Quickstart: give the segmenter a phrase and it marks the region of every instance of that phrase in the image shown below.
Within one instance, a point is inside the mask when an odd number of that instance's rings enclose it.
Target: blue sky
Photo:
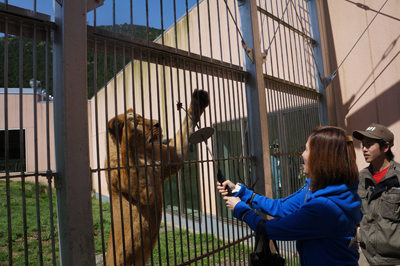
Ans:
[[[163,8],[163,13],[164,29],[169,28],[174,22],[174,0],[148,0],[148,21],[150,27],[161,28],[161,23],[160,2],[162,2]],[[112,25],[113,21],[113,0],[105,0],[104,5],[98,8],[96,12],[97,25]],[[114,0],[115,2],[116,24],[122,24],[126,23],[130,24],[131,19],[130,10],[130,0]],[[146,0],[132,0],[133,8],[132,19],[133,17],[133,24],[142,25],[146,25]],[[175,0],[176,12],[176,18],[177,20],[185,14],[187,5],[189,10],[195,5],[197,4],[197,0],[179,0]],[[37,12],[53,15],[53,0],[36,0],[37,4]],[[32,10],[34,9],[34,0],[8,0],[8,4]],[[88,13],[88,19],[89,25],[93,25],[93,11]],[[5,0],[0,0],[0,2],[5,2]],[[203,0],[198,0],[200,3]]]

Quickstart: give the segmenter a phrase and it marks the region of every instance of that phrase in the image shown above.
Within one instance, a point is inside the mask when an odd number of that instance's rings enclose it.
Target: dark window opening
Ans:
[[[26,171],[26,157],[25,152],[26,148],[25,143],[25,129],[21,130],[17,129],[8,130],[8,152],[6,149],[6,141],[5,136],[6,138],[5,130],[0,130],[0,173],[6,173],[6,167],[7,163],[6,158],[8,153],[8,166],[9,172],[21,172],[21,170]]]

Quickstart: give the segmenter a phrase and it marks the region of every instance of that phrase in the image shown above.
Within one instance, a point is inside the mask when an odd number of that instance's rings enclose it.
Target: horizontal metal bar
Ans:
[[[59,175],[60,174],[56,173],[52,172],[54,173],[40,173],[24,174],[8,175],[0,176],[0,181],[1,179],[14,178],[20,178],[33,177],[38,176],[47,177],[52,176],[53,178]]]
[[[162,167],[167,167],[175,165],[186,165],[202,163],[212,163],[215,161],[211,160],[205,160],[197,161],[191,160],[193,161],[177,162],[168,162],[161,164],[150,164],[142,165],[126,166],[122,166],[110,168],[96,168],[98,169],[93,168],[92,167],[90,171],[93,173],[100,171],[104,171],[121,170],[136,168],[141,168]],[[215,159],[216,162],[222,161],[220,162],[236,160],[249,159],[254,159],[254,156],[247,156],[243,157],[234,157]]]
[[[317,92],[315,89],[297,84],[295,85],[292,83],[285,80],[281,79],[268,75],[264,74],[265,87],[267,87],[268,80],[273,82],[282,84],[286,86],[289,86],[295,89],[299,89],[307,92],[316,94],[321,97],[321,93]],[[269,89],[273,89],[275,88],[271,88]]]
[[[212,255],[219,252],[231,247],[248,239],[255,236],[254,232],[253,234],[247,236],[239,239],[235,241],[221,247],[213,250],[209,252],[202,254],[202,255],[190,260],[184,262],[180,264],[177,264],[177,266],[190,265],[190,264]]]
[[[19,36],[20,34],[20,24],[23,23],[23,35],[25,38],[29,38],[33,39],[34,35],[34,25],[36,25],[36,39],[40,41],[46,41],[46,28],[53,29],[57,27],[56,23],[50,21],[50,16],[43,14],[37,12],[37,18],[24,14],[31,10],[27,10],[15,7],[9,8],[13,6],[8,5],[9,9],[5,10],[4,4],[0,2],[0,32],[5,34],[5,18],[9,19],[8,20],[8,34]]]
[[[282,25],[296,33],[301,36],[308,40],[314,45],[317,43],[316,40],[312,39],[312,38],[301,31],[295,28],[289,24],[285,22],[279,18],[270,13],[264,9],[258,6],[257,9],[259,12],[276,21]]]
[[[20,16],[27,17],[37,20],[46,21],[50,21],[51,17],[50,15],[45,14],[37,12],[36,11],[36,16],[34,11],[29,9],[25,9],[17,6],[9,5],[11,4],[0,3],[0,11],[8,13],[13,14]]]
[[[97,41],[97,52],[104,52],[104,50],[109,54],[113,54],[114,52],[113,48],[116,43],[116,56],[122,56],[123,52],[123,47],[125,47],[125,55],[131,55],[131,49],[134,48],[134,52],[133,59],[145,61],[149,58],[150,63],[156,63],[156,58],[165,57],[165,66],[182,69],[189,69],[189,65],[202,65],[202,68],[198,68],[192,67],[193,72],[197,71],[197,73],[206,73],[207,68],[214,68],[214,75],[217,76],[217,72],[224,71],[224,70],[233,72],[235,74],[242,74],[242,82],[248,74],[242,67],[223,62],[193,53],[191,51],[190,55],[187,51],[177,49],[160,44],[152,42],[147,43],[147,40],[142,39],[122,34],[112,32],[91,26],[87,26],[88,40],[88,49],[94,51],[95,43]],[[231,73],[223,73],[222,78],[232,79]],[[108,43],[106,49],[104,48],[104,43]],[[171,55],[174,60],[170,60]],[[157,62],[162,62],[159,58]],[[147,56],[149,52],[151,56]]]

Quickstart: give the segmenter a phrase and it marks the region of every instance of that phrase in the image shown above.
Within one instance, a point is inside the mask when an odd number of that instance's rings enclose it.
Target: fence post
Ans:
[[[247,51],[243,48],[244,68],[249,74],[246,78],[246,84],[249,126],[250,130],[250,141],[252,156],[254,156],[251,167],[253,182],[258,178],[260,179],[255,187],[255,191],[270,197],[272,197],[272,177],[270,159],[269,142],[265,87],[264,76],[262,67],[263,55],[261,48],[261,42],[259,32],[258,14],[256,1],[252,0],[238,0],[241,30],[242,35],[247,47],[253,49]]]
[[[320,33],[318,19],[317,4],[317,0],[307,0],[308,4],[309,13],[311,29],[311,36],[317,43],[313,47],[313,52],[315,59],[316,63],[315,68],[315,72],[317,73],[316,80],[317,90],[320,94],[319,99],[318,97],[319,111],[320,121],[321,125],[329,125],[329,119],[327,103],[327,93],[325,88],[320,79],[318,73],[324,78],[324,67],[323,63]]]
[[[69,0],[67,1],[53,1],[55,13],[54,18],[58,26],[54,32],[53,58],[54,96],[54,117],[56,170],[58,175],[55,179],[55,186],[57,190],[57,204],[60,256],[61,266],[95,265],[93,225],[91,198],[90,171],[89,163],[87,89],[87,30],[86,1],[78,0]]]

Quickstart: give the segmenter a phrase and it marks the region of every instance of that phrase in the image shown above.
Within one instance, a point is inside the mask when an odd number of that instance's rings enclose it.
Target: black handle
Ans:
[[[217,177],[218,181],[222,184],[225,180],[224,176],[223,175],[221,170],[219,168],[218,170]],[[230,188],[228,187],[230,186],[226,186],[226,188],[228,192],[227,196],[233,196],[233,194]]]

